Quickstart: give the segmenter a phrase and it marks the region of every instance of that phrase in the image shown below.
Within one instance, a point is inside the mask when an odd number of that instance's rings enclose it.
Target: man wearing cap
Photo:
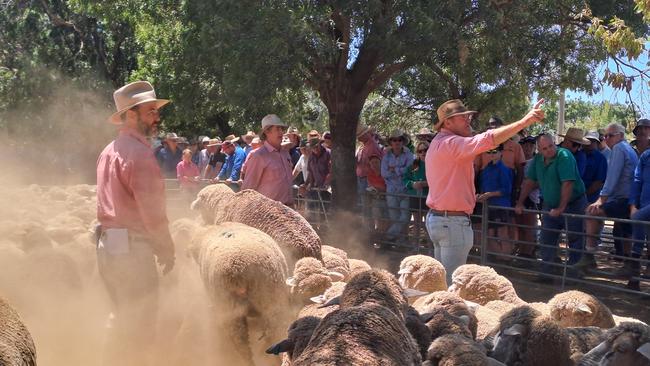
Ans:
[[[242,140],[247,145],[243,148],[247,156],[253,149],[251,144],[253,139],[257,135],[252,131],[246,131],[248,132],[244,135],[240,136]]]
[[[292,146],[286,146],[285,147],[283,143],[283,148],[288,148],[289,154],[291,157],[293,168],[296,165],[301,156],[300,148],[299,148],[301,137],[299,132],[297,128],[293,127],[289,127],[286,134],[286,138],[291,142]]]
[[[291,207],[293,206],[292,177],[292,163],[288,151],[282,148],[282,144],[283,136],[287,126],[277,115],[269,114],[262,119],[262,131],[259,136],[264,145],[250,153],[250,157],[247,162],[246,172],[241,189],[253,189],[270,198]]]
[[[384,179],[387,188],[386,203],[391,224],[386,233],[388,241],[395,241],[403,231],[409,221],[411,213],[409,209],[410,201],[408,196],[406,196],[406,185],[403,179],[404,174],[413,163],[415,157],[405,145],[406,140],[402,131],[398,129],[392,132],[388,139],[390,146],[381,162],[381,175]]]
[[[155,258],[165,274],[174,267],[174,246],[168,227],[164,186],[159,166],[147,139],[156,135],[160,120],[159,109],[170,101],[156,98],[155,91],[149,82],[139,81],[125,85],[113,93],[117,111],[111,116],[110,122],[120,126],[118,137],[101,152],[97,162],[97,218],[100,225],[97,231],[97,251],[98,271],[112,301],[112,312],[114,316],[104,352],[104,364],[127,365],[151,365],[152,346],[156,338],[158,291],[158,276]]]
[[[564,138],[562,142],[558,145],[570,151],[571,151],[575,158],[578,170],[582,178],[584,174],[586,166],[586,154],[581,150],[582,146],[591,144],[589,143],[591,142],[584,137],[584,130],[578,128],[570,127],[564,135],[557,135]]]
[[[585,171],[581,176],[585,185],[588,204],[594,203],[598,199],[600,191],[602,188],[607,175],[607,161],[604,155],[598,149],[600,143],[598,131],[591,131],[586,134],[585,138],[590,141],[590,145],[583,145],[583,149],[586,155],[586,166]]]
[[[307,168],[308,172],[306,180],[306,189],[308,198],[317,202],[308,202],[308,209],[317,211],[321,209],[320,201],[330,202],[331,198],[330,192],[326,190],[330,184],[331,180],[331,153],[329,149],[324,146],[319,138],[313,138],[307,142],[307,148],[311,151],[307,163]]]
[[[625,219],[629,219],[629,207],[628,203],[630,191],[634,176],[634,170],[638,161],[638,157],[635,151],[625,139],[625,127],[617,123],[610,123],[606,128],[605,138],[612,152],[607,169],[607,175],[599,197],[596,201],[587,207],[586,214],[594,216],[611,217]],[[586,219],[586,253],[575,266],[581,269],[592,269],[596,267],[596,262],[593,254],[597,249],[597,239],[602,229],[603,221],[595,219]],[[628,235],[631,231],[629,224],[616,223],[612,234],[619,237]],[[621,256],[625,255],[621,239],[614,240],[616,255]]]
[[[164,176],[166,178],[176,178],[176,167],[178,163],[182,160],[182,149],[178,147],[179,138],[176,133],[168,133],[165,138],[166,146],[161,149],[158,154],[157,157]]]
[[[235,139],[234,135],[230,135],[223,141],[221,149],[226,156],[225,161],[217,177],[217,181],[224,181],[227,183],[235,183],[239,181],[240,172],[247,155],[242,148],[236,143],[232,143]]]
[[[445,266],[448,281],[451,281],[451,275],[456,268],[466,262],[467,256],[473,244],[473,234],[469,217],[473,210],[476,202],[476,196],[474,182],[474,160],[478,155],[499,145],[521,130],[544,118],[544,112],[539,108],[544,100],[538,101],[534,108],[519,121],[473,136],[470,124],[473,115],[478,112],[467,110],[461,100],[451,100],[442,104],[437,111],[438,121],[434,127],[439,132],[432,141],[425,159],[426,173],[429,190],[426,203],[430,210],[427,216],[426,225],[434,246],[435,257]]]
[[[639,156],[650,146],[650,120],[646,119],[640,119],[637,123],[633,130],[636,142],[634,147],[636,151]]]

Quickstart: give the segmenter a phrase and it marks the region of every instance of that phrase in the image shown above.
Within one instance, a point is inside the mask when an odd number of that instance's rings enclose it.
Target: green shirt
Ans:
[[[558,147],[555,157],[545,164],[543,155],[539,153],[535,155],[532,163],[526,173],[527,178],[538,183],[544,200],[544,206],[549,209],[556,208],[560,205],[562,183],[566,181],[574,181],[571,197],[568,202],[570,202],[578,198],[585,193],[585,187],[578,171],[576,161],[571,152],[567,149]]]
[[[426,197],[428,193],[428,187],[424,188],[420,191],[413,189],[413,182],[426,181],[425,168],[425,164],[424,160],[417,160],[409,166],[403,177],[403,181],[407,189],[407,194]],[[415,164],[417,164],[417,169],[413,169]]]

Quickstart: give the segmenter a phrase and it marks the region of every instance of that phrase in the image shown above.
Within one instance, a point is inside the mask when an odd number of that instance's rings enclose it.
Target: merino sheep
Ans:
[[[360,273],[371,269],[371,267],[368,263],[363,260],[357,259],[348,259],[349,266],[350,270],[349,278],[351,278]]]
[[[420,365],[421,357],[416,343],[406,328],[403,321],[391,310],[376,304],[367,303],[360,306],[354,306],[340,309],[327,315],[320,323],[313,333],[310,341],[299,357],[293,360],[293,366],[330,365],[365,365],[369,366],[392,365]]]
[[[515,308],[501,317],[497,335],[495,336],[491,356],[508,365],[519,365],[540,366],[544,365],[563,366],[568,366],[572,365],[569,336],[566,330],[548,316],[542,316],[540,312],[528,306],[524,305]]]
[[[342,281],[348,281],[350,278],[350,269],[348,260],[347,255],[344,251],[327,245],[322,245],[321,252],[324,266],[330,271],[334,272],[339,273],[343,276]]]
[[[624,322],[606,332],[604,341],[585,355],[578,366],[594,366],[598,365],[607,366],[650,366],[650,327],[639,323],[631,322]]]
[[[603,341],[605,332],[602,328],[596,327],[570,327],[566,328],[570,341],[571,359],[577,365],[584,355]]]
[[[240,223],[224,223],[198,230],[193,239],[201,250],[199,257],[200,274],[211,301],[215,304],[215,316],[234,344],[237,351],[248,365],[254,365],[249,338],[249,328],[260,327],[269,342],[280,339],[284,327],[289,296],[286,286],[284,282],[287,274],[287,265],[283,254],[272,238],[260,231]],[[254,317],[258,319],[255,323],[249,323],[247,317]]]
[[[374,303],[385,307],[392,311],[403,321],[408,310],[408,303],[404,291],[394,276],[390,273],[384,270],[373,269],[369,271],[363,272],[353,277],[345,287],[340,297],[334,298],[324,305],[339,304],[341,308],[356,306],[366,303]]]
[[[322,318],[333,311],[340,309],[337,303],[330,306],[321,306],[327,303],[331,300],[340,296],[347,284],[343,282],[335,282],[322,294],[310,299],[315,303],[306,305],[298,312],[298,317],[314,316],[317,317]]]
[[[322,318],[311,316],[306,317],[302,317],[293,322],[287,331],[287,338],[273,345],[266,350],[266,353],[277,355],[281,353],[287,353],[290,362],[292,361],[300,356],[302,352],[307,346],[314,331],[318,326]]]
[[[477,329],[476,340],[483,340],[490,335],[490,334],[499,324],[499,319],[502,314],[499,313],[484,306],[479,305],[473,310],[477,320]]]
[[[430,317],[429,313],[424,317],[419,314],[413,307],[409,306],[406,314],[405,323],[406,327],[418,345],[422,359],[426,358],[428,348],[433,338],[432,337],[431,331],[425,323]]]
[[[459,316],[455,316],[451,314],[442,306],[436,306],[431,312],[427,313],[428,318],[431,318],[425,323],[431,334],[431,339],[435,340],[437,338],[446,334],[456,334],[467,337],[469,339],[473,340],[473,336],[469,328],[469,317],[465,315]]]
[[[523,300],[519,298],[511,282],[506,278],[500,275],[490,267],[483,266],[472,264],[466,264],[457,268],[452,275],[452,284],[449,288],[450,292],[458,294],[461,298],[484,305],[493,300],[502,300],[513,304],[520,305],[527,304]]]
[[[0,296],[0,365],[14,366],[15,365],[36,366],[36,352],[33,340],[28,330],[15,310]]]
[[[430,256],[420,255],[412,255],[403,259],[400,264],[400,268],[398,272],[399,276],[399,282],[402,287],[407,288],[414,289],[426,292],[443,291],[447,290],[446,273],[444,266],[438,261]]]
[[[580,291],[572,290],[555,295],[548,303],[551,310],[551,317],[564,327],[580,327],[595,326],[603,328],[613,328],[615,324],[612,314],[608,307],[595,297],[589,294]]]
[[[437,338],[433,341],[428,350],[427,360],[421,366],[454,366],[463,365],[482,366],[497,365],[501,363],[495,363],[487,357],[483,348],[475,342],[461,335],[452,334],[448,334]]]
[[[343,279],[344,276],[338,272],[328,270],[318,259],[311,257],[305,257],[298,260],[295,264],[293,276],[286,280],[286,284],[291,287],[291,293],[304,303],[309,303],[310,299],[324,293],[331,286],[332,282]]]
[[[421,314],[426,314],[431,312],[438,307],[442,307],[451,314],[458,317],[463,316],[467,316],[469,319],[468,327],[472,334],[472,338],[476,339],[478,326],[478,320],[474,314],[463,300],[459,296],[449,292],[442,291],[438,291],[419,298],[413,303],[413,307]]]
[[[200,211],[204,221],[209,224],[218,224],[224,222],[239,222],[258,229],[272,237],[280,247],[286,257],[287,263],[291,266],[299,259],[303,257],[313,257],[321,260],[321,241],[317,234],[308,222],[302,216],[292,209],[253,190],[244,190],[234,194],[227,186],[217,184],[207,186],[198,193],[197,198],[190,207]]]

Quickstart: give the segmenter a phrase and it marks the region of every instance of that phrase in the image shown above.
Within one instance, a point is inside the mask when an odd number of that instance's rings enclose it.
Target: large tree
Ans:
[[[432,109],[443,100],[452,97],[470,100],[482,109],[512,97],[522,106],[522,96],[528,95],[532,87],[552,87],[559,84],[591,88],[595,79],[591,70],[596,62],[607,57],[604,48],[587,31],[593,19],[588,3],[576,0],[516,1],[501,0],[440,2],[428,1],[281,1],[223,0],[187,2],[187,12],[201,42],[201,51],[210,56],[224,73],[223,85],[226,92],[244,101],[249,95],[263,99],[279,90],[307,86],[318,92],[329,113],[329,122],[335,143],[332,154],[335,166],[333,174],[334,203],[339,207],[350,208],[354,203],[355,174],[354,169],[355,132],[364,103],[371,93],[386,86],[383,92],[390,97],[412,98]],[[597,8],[600,13],[615,13],[622,6],[607,8],[600,1]],[[625,8],[629,9],[633,2],[627,1]]]

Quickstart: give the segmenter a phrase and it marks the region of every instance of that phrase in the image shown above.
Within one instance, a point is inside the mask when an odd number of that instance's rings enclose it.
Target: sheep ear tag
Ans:
[[[408,289],[404,289],[404,295],[408,298],[417,297],[427,295],[430,293],[428,292],[424,292],[419,290],[407,288]]]
[[[578,311],[582,313],[591,314],[592,312],[592,310],[585,304],[581,303],[577,308],[577,312]]]
[[[320,304],[324,304],[325,302],[325,298],[324,294],[320,294],[322,295],[315,296],[310,298],[310,299],[313,303]]]
[[[522,335],[524,330],[524,326],[521,324],[515,324],[509,328],[505,329],[503,333],[504,335],[513,336],[518,335]]]
[[[638,352],[648,359],[650,360],[650,342],[647,342],[638,348],[637,351]]]
[[[285,282],[287,286],[292,286],[292,287],[297,285],[297,282],[294,277],[288,277]]]
[[[344,281],[342,280],[346,277],[344,275],[338,272],[334,271],[330,271],[329,270],[328,275],[333,282],[337,282]]]

